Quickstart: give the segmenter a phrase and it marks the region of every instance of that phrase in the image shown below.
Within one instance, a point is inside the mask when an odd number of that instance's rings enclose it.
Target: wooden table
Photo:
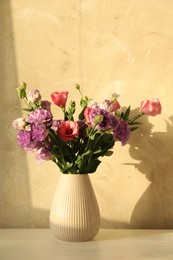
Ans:
[[[0,229],[0,260],[74,260],[102,260],[131,259],[135,260],[144,259],[173,259],[173,230],[138,230],[102,229],[95,238],[94,240],[86,242],[62,242],[55,239],[49,229]]]

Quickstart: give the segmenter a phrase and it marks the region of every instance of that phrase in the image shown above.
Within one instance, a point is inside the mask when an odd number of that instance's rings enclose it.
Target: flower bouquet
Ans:
[[[130,113],[130,106],[125,109],[123,109],[117,99],[117,95],[113,93],[111,99],[106,99],[100,103],[82,95],[79,85],[75,85],[81,96],[80,104],[81,111],[77,118],[74,117],[76,104],[72,100],[67,107],[68,92],[66,91],[52,93],[51,98],[54,104],[62,110],[63,114],[62,118],[54,119],[51,109],[51,103],[47,100],[42,100],[39,90],[33,89],[27,92],[25,83],[23,83],[17,87],[17,92],[20,99],[23,99],[27,106],[24,110],[28,113],[26,118],[19,118],[13,121],[13,126],[18,130],[17,141],[20,146],[27,151],[31,151],[35,153],[35,157],[39,162],[47,160],[51,160],[56,163],[62,173],[81,174],[94,173],[101,162],[100,157],[105,156],[109,156],[113,153],[112,149],[116,141],[120,141],[124,145],[127,143],[132,131],[136,130],[142,124],[137,120],[145,114],[153,116],[161,113],[161,105],[158,99],[142,101],[140,106],[139,113],[131,118]]]
[[[72,100],[67,107],[68,91],[51,93],[51,98],[54,104],[62,110],[62,118],[54,118],[51,109],[51,103],[47,100],[42,100],[40,92],[34,88],[26,93],[26,84],[22,83],[17,89],[19,97],[25,101],[27,107],[23,109],[27,112],[26,118],[19,118],[14,121],[13,125],[18,131],[17,140],[19,145],[25,150],[34,152],[38,161],[52,160],[59,168],[62,173],[54,197],[50,213],[50,227],[54,236],[58,239],[66,241],[84,241],[92,239],[98,232],[100,224],[100,215],[97,201],[88,173],[94,173],[101,162],[100,157],[111,155],[114,144],[118,141],[125,145],[130,137],[132,131],[136,130],[141,124],[137,119],[146,114],[153,116],[161,113],[161,105],[158,99],[155,98],[151,101],[142,101],[138,114],[132,117],[130,107],[123,109],[117,99],[117,95],[113,94],[111,98],[99,103],[82,95],[79,85],[75,85],[81,96],[80,104],[81,108],[79,115],[75,119],[75,112],[76,104]]]

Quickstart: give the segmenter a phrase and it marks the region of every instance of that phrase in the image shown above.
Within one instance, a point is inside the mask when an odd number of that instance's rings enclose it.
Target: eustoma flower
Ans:
[[[40,108],[37,109],[30,113],[30,114],[27,119],[27,122],[30,123],[38,124],[42,122],[42,123],[46,123],[49,124],[52,120],[52,115],[50,111],[47,111],[47,110],[40,107]]]
[[[141,112],[148,115],[153,116],[157,116],[155,115],[161,114],[162,108],[160,101],[156,98],[154,98],[150,101],[151,100],[142,101],[141,104]]]
[[[111,126],[110,114],[105,110],[103,109],[101,109],[99,107],[91,109],[89,116],[90,118],[90,122],[93,127],[94,125],[96,129],[99,130],[105,130],[110,128]],[[100,122],[98,122],[98,117],[100,117]]]
[[[59,126],[57,130],[57,133],[60,138],[66,142],[69,140],[75,140],[73,139],[79,135],[79,127],[77,123],[77,122],[72,121],[68,120],[67,121],[63,121]]]
[[[127,121],[125,121],[121,120],[113,130],[113,134],[114,138],[118,140],[119,141],[121,141],[122,145],[125,145],[127,142],[130,136],[131,132],[130,128]]]
[[[17,129],[18,130],[25,130],[26,123],[24,118],[19,118],[13,121],[13,127]]]
[[[48,130],[47,130],[45,125],[43,124],[32,124],[31,131],[31,135],[33,140],[42,141],[44,141],[46,137],[48,134]]]
[[[68,95],[68,92],[67,91],[64,91],[60,92],[55,92],[51,94],[52,102],[53,100],[54,104],[62,108],[64,108],[66,104]]]
[[[17,138],[18,144],[25,149],[26,148],[28,148],[31,142],[31,133],[26,131],[22,131],[24,130],[20,131],[19,132]]]
[[[44,161],[51,160],[51,158],[53,158],[52,154],[45,148],[41,148],[39,149],[38,149],[35,157],[38,162],[43,162]]]
[[[35,103],[36,101],[41,100],[41,96],[40,93],[37,89],[33,89],[29,91],[26,96],[29,103],[30,102]]]

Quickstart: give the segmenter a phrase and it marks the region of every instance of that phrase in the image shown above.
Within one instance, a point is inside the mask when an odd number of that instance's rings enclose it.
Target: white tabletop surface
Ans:
[[[110,229],[104,229],[100,230],[97,236],[92,241],[84,242],[62,242],[55,239],[49,229],[0,229],[0,260],[67,260],[102,260],[131,259],[135,260],[144,259],[173,259],[173,230],[122,230],[118,229],[114,230]]]

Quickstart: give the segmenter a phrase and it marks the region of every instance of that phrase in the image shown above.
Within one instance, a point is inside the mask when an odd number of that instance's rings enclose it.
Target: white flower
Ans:
[[[18,130],[25,130],[25,127],[26,123],[24,118],[19,118],[15,120],[14,120],[12,124],[14,128],[16,128]]]
[[[26,96],[28,101],[33,103],[41,99],[41,97],[40,93],[37,89],[33,89],[29,91]]]

